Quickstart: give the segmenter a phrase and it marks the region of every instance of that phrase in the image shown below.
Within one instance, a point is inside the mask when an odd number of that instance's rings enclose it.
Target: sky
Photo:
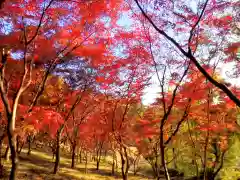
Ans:
[[[152,77],[151,81],[151,85],[145,88],[144,92],[144,96],[142,98],[142,102],[144,105],[148,105],[154,102],[155,100],[158,96],[158,92],[160,92],[160,89],[158,80],[156,75],[155,73]],[[240,86],[240,77],[238,78],[233,78],[228,76],[229,72],[231,72],[234,66],[234,63],[230,63],[228,64],[224,64],[224,68],[221,67],[221,71],[219,72],[222,78],[234,85]],[[118,20],[118,24],[127,28],[131,27],[132,22],[131,21],[128,16],[123,14],[121,18]],[[198,9],[197,10],[197,5],[196,0],[186,0],[190,2],[189,3],[193,11],[197,13]],[[239,37],[238,38],[240,41]]]
[[[154,102],[158,95],[159,90],[160,92],[159,82],[158,82],[156,74],[155,73],[152,77],[151,81],[151,85],[144,90],[144,95],[142,98],[142,102],[144,105],[148,105]],[[230,83],[236,85],[240,85],[240,78],[238,78],[232,79],[234,78],[229,79],[228,75],[227,77],[227,72],[232,70],[233,64],[227,64],[229,65],[224,65],[225,67],[226,68],[222,69],[221,73],[220,73],[223,78],[227,80],[229,80]],[[130,28],[131,28],[132,23],[130,19],[127,14],[122,14],[117,23],[127,29]],[[197,12],[197,5],[195,0],[188,0],[191,5],[192,9],[196,12]],[[5,23],[3,27],[5,28],[5,32],[8,33],[8,32],[11,28],[9,24],[6,24],[6,22],[2,22]]]
[[[160,90],[159,83],[156,74],[154,74],[151,79],[151,85],[145,88],[143,97],[142,98],[142,103],[145,105],[149,105],[154,102],[157,97],[158,97],[158,93]],[[125,28],[130,28],[132,24],[132,23],[130,19],[127,14],[122,14],[117,23]],[[196,1],[194,0],[189,0],[189,2],[193,8],[193,9],[196,13],[197,10],[196,8],[197,6]]]

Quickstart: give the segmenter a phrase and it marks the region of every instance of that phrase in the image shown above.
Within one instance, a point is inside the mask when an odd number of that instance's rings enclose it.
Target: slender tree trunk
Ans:
[[[127,177],[125,175],[125,160],[123,156],[122,152],[120,152],[121,158],[121,166],[122,178],[123,180],[127,180]]]
[[[155,163],[153,160],[153,166],[152,166],[154,169],[156,177],[160,177],[160,171],[158,170],[160,170],[159,166],[160,166],[159,160],[159,156],[158,153],[159,155],[158,151],[158,147],[157,149],[158,144],[156,142],[156,148],[154,148],[155,158]]]
[[[140,159],[140,155],[138,155],[134,161],[134,175],[137,175],[138,168],[138,164]]]
[[[126,160],[126,164],[125,173],[125,180],[129,179],[128,178],[129,169],[130,167],[129,156],[128,156],[126,147],[122,147],[124,148],[124,152]]]
[[[88,161],[88,154],[86,150],[85,161],[85,173],[89,172],[88,171],[87,169]]]
[[[173,156],[174,160],[173,158],[174,169],[178,170],[177,169],[177,162],[176,158],[177,156],[176,155],[175,148],[172,149]]]
[[[55,151],[52,151],[52,161],[54,161],[55,157]]]
[[[71,168],[74,168],[75,166],[75,159],[76,153],[75,155],[76,146],[76,142],[74,141],[72,145],[72,159]]]
[[[89,162],[94,161],[95,163],[95,155],[91,152],[89,152]]]
[[[96,170],[99,170],[99,165],[100,163],[98,159],[96,165]]]
[[[164,172],[166,180],[170,180],[170,176],[169,175],[167,166],[165,160],[165,151],[164,153],[165,149],[163,136],[163,132],[161,127],[160,132],[160,146],[161,158],[161,162],[164,169]]]
[[[31,136],[29,134],[27,141],[28,139],[28,153],[26,154],[30,155],[31,153]]]
[[[58,170],[59,170],[60,158],[60,145],[61,131],[58,131],[56,135],[56,145],[55,158],[56,156],[55,162],[54,169],[53,173],[56,174],[57,174]]]
[[[20,146],[19,144],[19,149],[17,153],[20,154],[24,145],[24,144],[23,142]]]
[[[7,134],[8,136],[9,145],[11,153],[11,165],[12,165],[10,173],[9,180],[15,180],[16,178],[17,169],[18,165],[18,158],[16,146],[16,136],[14,134],[15,125],[13,125],[13,123],[14,119],[11,117],[9,117],[8,120]]]
[[[0,178],[4,177],[3,176],[3,171],[2,158],[2,148],[3,140],[2,142],[3,138],[4,137],[1,137],[0,144]]]
[[[9,160],[9,151],[10,153],[9,149],[10,151],[9,144],[6,149],[4,154],[4,158],[5,160]]]
[[[134,168],[133,172],[134,170],[134,175],[138,174],[137,173],[137,170],[135,162],[134,163]]]
[[[95,162],[96,160],[96,156],[94,154],[91,158],[91,155],[89,159]]]
[[[154,162],[150,162],[151,167],[153,171],[153,174],[154,178],[158,179],[158,174],[155,167],[155,163]]]
[[[196,153],[195,152],[194,160],[195,164],[194,162],[196,169],[196,178],[197,176],[196,180],[199,180],[199,174],[198,165],[196,157]]]
[[[2,164],[2,144],[3,144],[1,139],[0,142],[0,167]]]
[[[209,138],[209,130],[207,133],[206,141],[205,139],[204,153],[204,163],[203,167],[204,165],[203,170],[203,177],[204,175],[203,179],[206,180],[207,180],[207,150]]]
[[[120,152],[121,160],[122,168],[121,166],[122,175],[122,179],[124,180],[128,180],[128,172],[130,167],[129,160],[127,153],[127,151],[126,147],[121,147]]]
[[[16,148],[17,154],[19,152],[20,146],[20,137],[18,135],[16,138]]]
[[[112,175],[116,174],[115,173],[115,152],[113,150],[112,163]]]
[[[51,144],[52,155],[52,159],[54,162],[56,151],[56,142],[57,141],[53,142],[52,146]]]
[[[80,159],[80,163],[82,163],[82,149],[80,149],[79,158]]]
[[[118,172],[118,164],[117,153],[115,153],[115,172],[119,173]]]
[[[99,167],[101,159],[101,152],[102,154],[101,149],[99,149],[97,153],[97,165],[96,170],[99,170]]]

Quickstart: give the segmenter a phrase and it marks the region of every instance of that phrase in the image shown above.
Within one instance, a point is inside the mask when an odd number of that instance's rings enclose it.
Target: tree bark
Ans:
[[[161,163],[164,169],[164,173],[166,180],[170,180],[170,176],[169,175],[167,166],[165,160],[165,149],[163,135],[163,128],[161,128],[160,131],[160,145],[161,159]]]
[[[177,162],[176,158],[177,158],[175,150],[175,148],[172,149],[173,156],[174,160],[173,158],[174,169],[177,169]]]
[[[20,154],[24,145],[24,143],[22,143],[19,147],[18,151],[16,152],[19,154]]]
[[[82,163],[82,149],[80,149],[79,158],[80,159],[80,163]]]
[[[125,160],[122,154],[123,153],[120,153],[121,157],[121,166],[122,164],[121,168],[122,176],[123,180],[127,180],[127,176],[126,178],[124,167],[125,169]]]
[[[128,173],[130,166],[129,162],[129,158],[128,156],[126,147],[121,147],[120,150],[121,161],[122,167],[121,166],[122,175],[122,179],[124,180],[128,180]]]
[[[72,145],[72,157],[71,168],[74,168],[75,166],[75,160],[76,152],[75,154],[76,146],[76,142],[74,141]]]
[[[20,138],[17,134],[16,139],[16,150],[18,154],[20,147]]]
[[[87,171],[88,159],[88,154],[86,150],[85,161],[85,172],[87,175],[88,169]]]
[[[10,153],[9,148],[10,150],[9,146],[9,144],[6,149],[4,154],[4,158],[5,160],[9,160],[9,151]]]
[[[96,159],[97,163],[96,166],[96,170],[99,170],[99,167],[101,159],[102,147],[102,145],[99,150],[98,148],[97,154],[97,158]]]
[[[58,170],[59,170],[60,158],[60,145],[61,131],[58,131],[56,135],[56,145],[55,158],[56,156],[55,161],[54,169],[53,173],[56,174],[57,174]]]
[[[8,134],[9,145],[11,153],[11,165],[12,165],[10,173],[9,180],[15,180],[16,178],[17,169],[18,165],[18,157],[16,149],[16,136],[14,134],[14,128],[13,121],[12,117],[9,117],[8,120],[7,134]]]
[[[134,161],[133,163],[134,167],[134,175],[137,175],[138,168],[138,164],[140,159],[140,155],[138,155]]]
[[[28,153],[26,154],[30,155],[31,153],[31,136],[29,134],[28,139]]]
[[[3,176],[3,171],[2,158],[2,151],[3,139],[3,135],[0,140],[0,178],[4,177]]]
[[[0,142],[0,167],[2,164],[2,144],[3,144],[1,140]]]
[[[115,152],[113,152],[112,161],[112,175],[116,174],[115,173]]]

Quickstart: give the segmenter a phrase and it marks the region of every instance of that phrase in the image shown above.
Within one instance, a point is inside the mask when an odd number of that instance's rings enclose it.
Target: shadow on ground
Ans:
[[[85,169],[83,164],[78,164],[75,169],[70,169],[70,160],[63,157],[63,162],[61,162],[59,174],[55,175],[53,173],[54,163],[50,155],[46,154],[47,153],[41,152],[36,151],[30,155],[28,155],[23,151],[19,157],[19,167],[17,175],[17,180],[99,180],[103,179],[104,180],[108,180],[121,179],[121,173],[117,172],[113,177],[110,169],[104,169],[107,167],[102,165],[102,169],[98,170],[94,169],[94,164],[90,164],[88,168],[88,174],[85,173]],[[7,168],[5,175],[2,179],[7,180],[9,175],[10,163],[5,161],[4,164],[5,168]],[[133,176],[130,172],[129,179],[134,180],[147,180],[148,178],[141,176]]]

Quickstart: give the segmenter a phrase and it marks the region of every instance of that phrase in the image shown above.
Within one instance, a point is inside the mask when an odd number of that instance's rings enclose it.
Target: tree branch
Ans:
[[[194,34],[195,29],[201,20],[205,11],[206,8],[209,0],[206,0],[205,4],[204,2],[204,6],[198,19],[194,25],[193,26],[190,32],[190,35],[188,41],[188,45],[189,51],[191,51],[190,44],[191,41]]]
[[[164,144],[167,145],[172,139],[176,134],[178,132],[181,125],[188,116],[188,111],[190,107],[191,97],[188,101],[188,103],[187,107],[186,107],[182,117],[180,121],[178,123],[175,130],[174,131]]]
[[[227,94],[227,95],[236,105],[240,107],[240,100],[227,88],[224,84],[220,83],[212,78],[208,73],[200,64],[196,59],[191,52],[187,52],[181,47],[179,43],[171,37],[164,31],[158,28],[156,25],[149,16],[145,13],[143,9],[139,3],[138,0],[134,0],[141,11],[143,15],[149,22],[154,28],[158,33],[162,35],[173,44],[174,44],[177,49],[186,57],[190,59],[197,68],[209,81],[210,82],[217,87]]]

